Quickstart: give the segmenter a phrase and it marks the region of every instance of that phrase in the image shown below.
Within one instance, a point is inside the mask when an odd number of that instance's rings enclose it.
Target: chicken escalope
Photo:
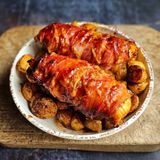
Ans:
[[[54,53],[50,54],[47,53],[40,56],[40,55],[29,61],[30,67],[27,71],[28,74],[32,75],[39,85],[42,85],[53,97],[58,99],[59,101],[69,103],[74,109],[79,111],[89,118],[94,119],[92,118],[101,119],[111,119],[114,126],[119,125],[122,119],[129,113],[131,105],[130,98],[131,100],[132,93],[128,90],[124,84],[116,80],[112,74],[107,73],[98,66],[90,64],[86,61],[77,59],[70,58],[66,56],[62,56]],[[124,114],[118,114],[118,111],[125,111]],[[128,101],[130,105],[127,106]],[[124,107],[129,107],[128,109]]]

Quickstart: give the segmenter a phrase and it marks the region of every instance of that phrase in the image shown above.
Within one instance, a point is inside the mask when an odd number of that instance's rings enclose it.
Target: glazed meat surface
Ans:
[[[101,119],[104,118],[113,117],[117,109],[128,99],[133,95],[130,92],[122,82],[116,81],[113,75],[107,73],[99,67],[91,64],[86,61],[71,58],[51,53],[53,54],[44,54],[35,58],[30,61],[30,68],[26,71],[34,77],[38,84],[43,86],[51,95],[59,100],[59,101],[68,103],[73,106],[75,110],[79,110],[82,113],[87,117],[91,118],[97,118]]]
[[[41,30],[35,38],[36,42],[40,42],[43,46],[49,53],[56,52],[59,54],[67,56],[74,58],[81,59],[85,60],[93,64],[99,65],[101,68],[114,70],[115,65],[118,64],[122,65],[127,63],[129,59],[135,58],[137,55],[137,51],[138,49],[133,41],[130,41],[124,38],[121,38],[114,35],[106,34],[102,33],[89,29],[87,29],[81,26],[75,26],[68,24],[55,23],[49,25]]]

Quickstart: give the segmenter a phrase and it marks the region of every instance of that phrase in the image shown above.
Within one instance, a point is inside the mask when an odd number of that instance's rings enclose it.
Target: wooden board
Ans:
[[[97,140],[87,141],[83,141],[67,140],[55,137],[44,132],[38,129],[28,122],[21,114],[16,107],[12,99],[9,89],[9,81],[8,81],[10,69],[13,60],[16,55],[21,47],[26,42],[37,33],[41,26],[21,26],[13,28],[7,31],[1,35],[0,40],[0,144],[5,146],[14,147],[37,148],[62,148],[83,150],[106,151],[154,151],[160,149],[160,82],[160,33],[153,29],[146,26],[126,25],[121,25],[116,27],[130,36],[141,44],[143,48],[147,51],[151,59],[154,68],[155,76],[155,88],[153,96],[151,101],[148,107],[142,116],[133,124],[126,129],[112,136],[104,138]]]

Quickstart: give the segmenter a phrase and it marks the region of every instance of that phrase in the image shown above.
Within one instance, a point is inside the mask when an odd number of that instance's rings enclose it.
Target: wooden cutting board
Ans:
[[[116,151],[120,152],[129,151],[155,151],[160,149],[160,32],[146,26],[130,25],[118,25],[117,28],[130,36],[142,45],[142,46],[148,53],[151,59],[153,65],[155,76],[155,86],[154,93],[152,99],[144,113],[137,121],[126,129],[112,136],[96,140],[88,141],[81,141],[69,140],[58,138],[43,132],[35,127],[26,120],[21,114],[18,110],[13,101],[9,89],[9,74],[11,65],[15,57],[22,45],[35,35],[42,26],[21,26],[10,29],[1,35],[0,40],[0,144],[5,146],[14,147],[37,148],[51,148],[87,150],[102,151]]]

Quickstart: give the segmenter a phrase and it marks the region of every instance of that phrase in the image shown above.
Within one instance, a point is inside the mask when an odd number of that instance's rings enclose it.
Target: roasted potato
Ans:
[[[18,62],[17,65],[17,70],[22,73],[26,73],[27,69],[29,68],[29,64],[28,61],[33,58],[31,54],[26,54],[25,56],[24,54]]]
[[[114,124],[113,119],[111,118],[109,119],[104,119],[103,124],[104,128],[106,129],[110,129],[115,127]]]
[[[136,45],[135,44],[131,44],[130,47],[129,53],[129,57],[133,60],[135,60],[137,57],[137,53],[138,49]]]
[[[93,120],[89,119],[87,120],[86,120],[84,124],[86,128],[87,128],[95,132],[99,132],[102,131],[102,121],[100,120]]]
[[[25,82],[22,86],[21,91],[24,97],[27,101],[31,101],[31,99],[37,90],[36,86],[34,84],[27,82]]]
[[[55,116],[57,112],[58,107],[57,106],[51,98],[38,96],[36,97],[32,97],[31,103],[29,105],[32,113],[36,116],[40,118],[46,119],[47,118],[51,118]]]
[[[128,87],[133,93],[138,94],[139,94],[145,90],[148,84],[148,81],[144,81],[144,82],[136,84],[137,83],[128,83]]]
[[[77,26],[75,27],[79,26],[77,21],[74,21],[70,24],[73,26]]]
[[[123,83],[127,88],[127,82],[125,81],[121,81],[121,83]]]
[[[71,128],[77,131],[78,131],[84,128],[84,126],[81,119],[80,120],[80,116],[77,114],[76,114],[72,117],[71,124]]]
[[[115,75],[115,77],[117,80],[121,80],[125,79],[125,78],[127,74],[127,68],[126,64],[117,64],[113,66],[115,67],[112,69],[112,70]]]
[[[65,103],[57,101],[56,103],[58,107],[58,110],[64,110],[69,108],[67,107],[69,107],[67,103]]]
[[[131,98],[131,106],[130,113],[134,112],[138,107],[139,105],[139,97],[138,96],[134,94]]]
[[[114,73],[111,71],[107,69],[104,69],[103,67],[103,69],[105,72],[106,73],[111,75],[115,77]]]
[[[91,30],[96,31],[97,27],[93,24],[89,23],[86,23],[82,25],[82,27],[88,29],[86,30]]]
[[[116,125],[118,125],[122,123],[123,119],[129,112],[131,108],[131,98],[127,99],[120,107],[118,107],[113,116],[114,121]]]
[[[70,127],[71,126],[71,122],[73,114],[74,113],[70,110],[59,110],[56,116],[59,121],[60,122],[66,127]]]
[[[128,63],[128,67],[133,66],[138,66],[138,67],[143,69],[146,70],[146,68],[144,64],[140,61],[134,60],[130,60]]]
[[[146,69],[143,63],[139,61],[131,60],[133,61],[129,61],[128,64],[127,79],[129,82],[138,83],[140,83],[146,81],[146,80],[148,77],[146,70]]]

